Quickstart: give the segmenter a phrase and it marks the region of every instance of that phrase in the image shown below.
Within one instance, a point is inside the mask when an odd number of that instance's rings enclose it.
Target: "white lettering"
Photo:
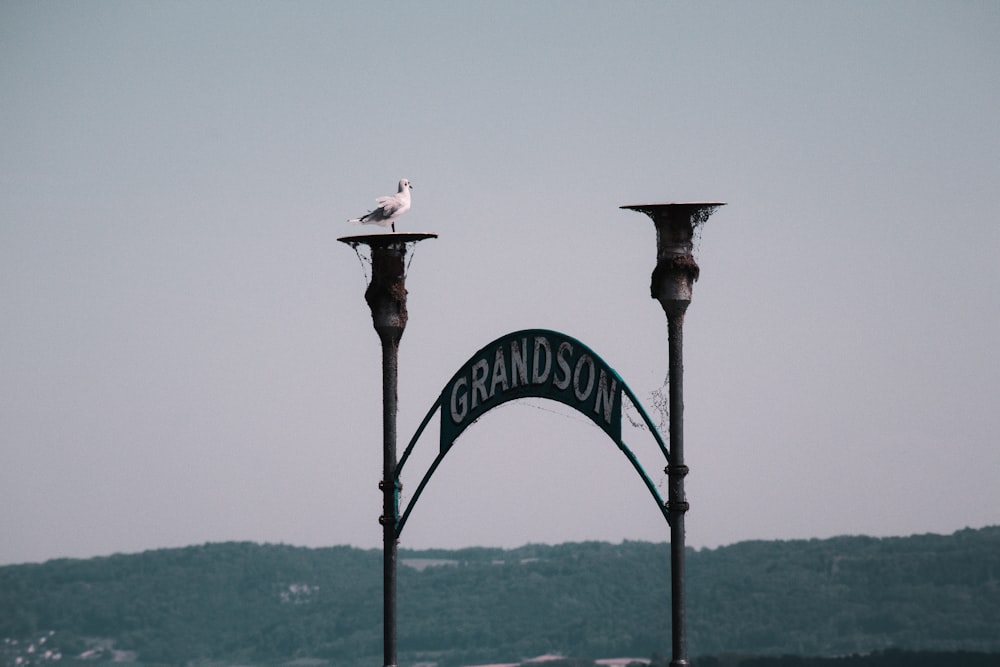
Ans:
[[[592,357],[588,354],[583,354],[576,363],[573,375],[573,383],[574,393],[577,399],[582,402],[587,400],[593,389],[595,381],[595,367]],[[586,389],[581,390],[580,384],[581,370],[585,365],[589,366]]]
[[[459,397],[459,387],[468,385],[467,378],[463,377],[457,380],[453,386],[450,404],[452,421],[457,424],[464,420],[468,412],[467,394],[464,390]]]
[[[602,367],[600,374],[597,393],[594,408],[594,412],[602,416],[605,422],[611,424],[612,411],[617,389],[617,380],[612,377],[609,388],[608,377]],[[602,412],[602,402],[603,404],[603,415]]]
[[[535,337],[534,344],[534,352],[532,368],[532,384],[542,384],[546,382],[551,371],[552,357],[550,342],[543,336]],[[544,358],[545,362],[544,370],[539,371],[539,361],[541,357],[540,352],[543,347],[545,352]]]
[[[495,394],[498,383],[504,391],[508,390],[509,386],[504,354],[502,348],[498,346],[496,351],[489,395],[491,399]]]
[[[479,359],[473,366],[471,370],[472,379],[471,390],[471,406],[474,411],[476,409],[480,401],[485,402],[487,399],[487,393],[485,384],[487,376],[489,372],[489,365],[488,361],[484,359]]]
[[[527,339],[525,338],[520,341],[514,340],[511,341],[511,385],[515,387],[528,384],[527,362]]]
[[[523,396],[538,396],[560,401],[587,415],[613,437],[620,437],[620,424],[612,424],[619,411],[623,385],[617,374],[584,345],[555,334],[520,332],[497,341],[478,356],[472,358],[454,380],[446,398],[442,395],[440,408],[451,418],[442,418],[442,443],[447,434],[460,433],[471,420],[497,403]]]
[[[572,356],[573,349],[572,345],[566,341],[562,341],[559,346],[556,355],[556,359],[559,369],[563,371],[563,379],[558,378],[558,369],[553,380],[553,385],[561,390],[565,390],[569,385],[571,381],[571,370],[568,362],[564,356],[564,352],[568,352]]]

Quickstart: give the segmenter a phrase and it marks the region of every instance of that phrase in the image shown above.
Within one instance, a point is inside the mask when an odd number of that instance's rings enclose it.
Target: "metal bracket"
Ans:
[[[669,501],[665,503],[665,507],[668,512],[679,512],[683,513],[688,511],[690,508],[690,504],[686,501]]]

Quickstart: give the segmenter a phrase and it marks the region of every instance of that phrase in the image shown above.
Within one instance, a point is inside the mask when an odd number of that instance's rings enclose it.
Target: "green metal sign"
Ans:
[[[669,453],[661,436],[632,391],[608,364],[579,340],[551,330],[531,329],[506,334],[483,347],[461,366],[446,385],[414,434],[396,468],[395,521],[397,538],[426,485],[445,456],[462,433],[486,412],[508,401],[529,397],[538,397],[558,401],[586,415],[612,439],[641,477],[666,519],[666,507],[654,484],[622,438],[622,400],[627,397],[641,417],[668,463]],[[398,510],[400,475],[418,440],[439,408],[441,413],[439,452],[423,476],[401,517]]]
[[[445,386],[440,396],[441,416],[440,441],[441,451],[446,452],[465,429],[488,411],[508,401],[528,397],[541,397],[561,402],[585,414],[617,443],[621,437],[621,395],[623,383],[617,373],[589,348],[574,338],[550,330],[524,330],[505,335],[482,348],[468,360]]]

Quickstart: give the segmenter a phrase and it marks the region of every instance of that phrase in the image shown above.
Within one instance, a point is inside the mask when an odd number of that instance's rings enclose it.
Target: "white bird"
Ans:
[[[377,224],[384,227],[390,226],[395,233],[394,221],[407,212],[411,206],[411,198],[410,191],[412,187],[407,179],[401,179],[398,185],[398,192],[394,195],[378,197],[375,201],[379,204],[377,208],[358,218],[350,219],[349,222],[371,224]]]

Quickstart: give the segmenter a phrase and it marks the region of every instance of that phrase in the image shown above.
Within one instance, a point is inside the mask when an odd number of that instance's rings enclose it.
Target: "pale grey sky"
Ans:
[[[413,182],[413,207],[396,228],[440,234],[418,247],[408,278],[410,321],[400,349],[400,450],[453,372],[481,345],[518,328],[551,328],[581,339],[614,367],[647,403],[666,370],[666,319],[647,291],[655,256],[653,223],[619,205],[651,201],[727,201],[705,227],[697,254],[703,271],[685,324],[688,544],[698,547],[758,539],[948,532],[1000,522],[1000,354],[998,187],[1000,180],[1000,4],[993,2],[544,2],[468,3],[3,2],[0,12],[0,563],[89,556],[223,540],[380,546],[380,352],[365,301],[363,267],[338,237],[363,230],[346,224],[404,177]],[[626,460],[592,422],[538,399],[497,409],[467,431],[441,466],[405,528],[402,547],[515,546],[529,542],[667,540],[667,526]],[[665,483],[646,434],[628,434],[658,484]],[[418,450],[432,456],[433,434]]]

